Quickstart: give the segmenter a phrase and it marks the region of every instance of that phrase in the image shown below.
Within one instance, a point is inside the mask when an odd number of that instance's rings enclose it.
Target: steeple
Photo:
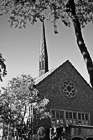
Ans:
[[[45,31],[44,20],[42,23],[42,35],[40,47],[40,51],[39,62],[39,76],[43,75],[44,73],[48,72],[48,58],[47,47],[46,42]]]

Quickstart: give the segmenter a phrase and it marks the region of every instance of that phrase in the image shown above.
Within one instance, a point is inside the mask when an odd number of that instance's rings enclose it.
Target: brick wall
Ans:
[[[83,78],[72,65],[68,60],[67,62],[66,62],[49,75],[39,83],[36,86],[37,88],[40,92],[41,93],[48,98],[50,102],[49,103],[49,108],[55,108],[65,110],[79,111],[86,112],[90,112],[91,118],[93,118],[93,92],[89,85],[87,83]],[[76,96],[72,98],[71,99],[65,96],[63,92],[63,84],[65,80],[69,80],[69,79],[75,84],[76,92]],[[93,124],[93,122],[91,119],[91,123]]]

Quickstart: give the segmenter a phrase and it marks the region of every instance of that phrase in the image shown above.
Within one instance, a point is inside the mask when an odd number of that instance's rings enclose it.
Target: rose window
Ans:
[[[70,98],[74,97],[76,94],[75,85],[72,81],[68,80],[64,82],[63,85],[63,91],[64,95]]]

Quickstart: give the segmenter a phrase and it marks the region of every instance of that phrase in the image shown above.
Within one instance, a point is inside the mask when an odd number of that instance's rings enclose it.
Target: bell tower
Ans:
[[[44,73],[48,72],[48,58],[47,47],[46,42],[45,31],[44,20],[42,23],[42,35],[41,40],[40,49],[39,62],[39,76],[43,75]]]

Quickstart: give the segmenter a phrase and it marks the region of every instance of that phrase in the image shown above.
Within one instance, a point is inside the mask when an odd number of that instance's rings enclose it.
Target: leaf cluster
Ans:
[[[71,23],[71,20],[73,20],[73,18],[71,6],[69,3],[69,0],[13,0],[1,0],[0,8],[1,14],[2,15],[7,13],[10,12],[10,17],[9,21],[11,26],[22,28],[22,27],[26,27],[26,25],[28,21],[32,24],[34,24],[38,19],[41,21],[43,21],[45,18],[51,21],[54,25],[55,33],[57,33],[57,27],[56,22],[61,19],[61,20],[65,25],[69,27]],[[85,25],[89,22],[93,22],[93,1],[89,0],[73,0],[75,5],[76,14],[80,22],[81,26],[81,27],[85,27]]]
[[[4,122],[17,130],[18,133],[20,128],[20,130],[21,131],[22,130],[22,126],[26,127],[26,129],[32,128],[29,125],[29,122],[31,118],[35,119],[36,120],[40,120],[47,117],[51,117],[50,116],[49,112],[48,112],[46,107],[49,101],[49,100],[43,97],[35,87],[33,78],[29,75],[21,75],[21,77],[17,77],[12,79],[8,84],[7,87],[3,88],[3,94],[0,95],[0,114],[2,118],[3,122]],[[33,105],[33,114],[32,112],[29,116],[29,110],[30,108],[30,112]],[[28,134],[28,130],[27,131]],[[19,132],[21,133],[23,132]],[[22,134],[18,134],[20,135]]]
[[[6,67],[5,60],[2,56],[2,54],[0,54],[0,81],[2,81],[2,76],[3,78],[6,74],[7,75]]]

